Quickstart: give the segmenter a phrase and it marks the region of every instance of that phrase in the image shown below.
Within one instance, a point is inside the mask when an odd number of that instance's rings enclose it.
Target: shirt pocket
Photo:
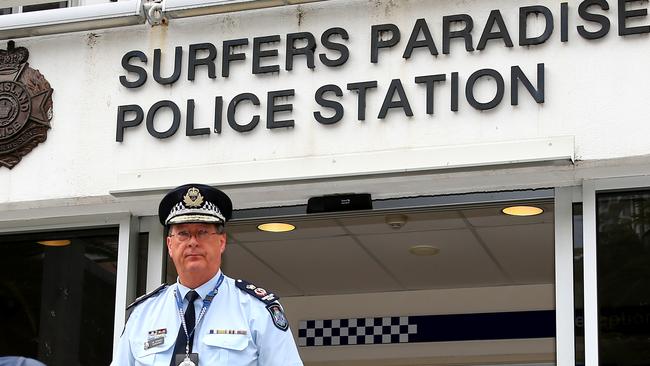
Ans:
[[[131,341],[131,348],[135,361],[135,365],[140,366],[165,365],[169,365],[170,359],[171,349],[175,342],[175,339],[169,335],[167,335],[164,340],[163,344],[145,349],[145,343],[149,339],[141,338],[135,339]]]
[[[246,335],[230,334],[206,334],[202,340],[209,350],[208,354],[204,356],[200,355],[202,359],[207,361],[206,364],[211,365],[249,365],[245,361],[245,354],[244,350],[248,347],[249,339]]]

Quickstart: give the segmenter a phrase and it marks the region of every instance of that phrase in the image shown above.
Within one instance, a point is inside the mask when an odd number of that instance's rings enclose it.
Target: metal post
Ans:
[[[555,214],[555,273],[556,329],[556,365],[561,366],[573,366],[575,361],[574,309],[573,292],[574,288],[573,271],[573,241],[572,218],[572,187],[555,188],[555,202],[554,206]]]
[[[137,235],[139,230],[138,219],[129,215],[120,221],[119,226],[118,252],[117,267],[116,290],[115,313],[113,351],[113,356],[115,356],[115,352],[125,321],[125,309],[128,303],[135,298],[136,282],[135,270],[137,265]]]
[[[585,340],[585,366],[599,366],[598,351],[598,306],[597,283],[597,274],[596,209],[595,182],[586,180],[583,184],[583,247],[584,269],[584,318]]]

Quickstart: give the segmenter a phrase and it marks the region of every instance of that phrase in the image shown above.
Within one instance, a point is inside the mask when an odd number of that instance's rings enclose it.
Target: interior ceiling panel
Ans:
[[[390,291],[401,289],[397,282],[349,236],[343,237],[283,241],[259,242],[242,244],[271,266],[286,278],[290,278],[306,294],[325,294]]]
[[[457,211],[439,211],[437,212],[423,212],[403,214],[392,214],[373,215],[354,217],[350,217],[340,220],[341,224],[349,233],[356,234],[386,234],[399,232],[426,231],[442,229],[461,229],[466,228],[464,221]],[[398,229],[391,227],[387,222],[387,216],[405,216],[406,219],[403,225]]]
[[[298,220],[291,221],[297,228],[291,232],[279,233],[270,233],[261,231],[257,229],[258,223],[241,224],[237,225],[236,230],[229,230],[230,235],[239,242],[275,241],[304,239],[311,238],[324,238],[337,236],[346,234],[342,227],[334,221],[329,219],[311,220]]]
[[[365,247],[390,270],[407,289],[451,288],[458,287],[477,287],[491,285],[501,285],[507,282],[499,268],[494,264],[473,235],[471,231],[464,229],[462,230],[442,230],[422,232],[398,233],[394,232],[389,234],[360,236],[359,238]],[[409,248],[415,245],[430,245],[440,250],[439,254],[432,256],[416,256],[409,253]]]
[[[282,296],[294,296],[301,295],[302,291],[296,287],[286,279],[281,277],[273,268],[268,265],[238,244],[231,241],[227,244],[227,248],[224,254],[223,261],[223,271],[233,278],[240,278],[263,287],[268,286],[271,291],[276,292]]]
[[[475,227],[489,227],[498,226],[521,225],[526,225],[540,223],[548,223],[553,222],[553,214],[552,205],[547,204],[543,205],[534,205],[541,208],[545,211],[541,215],[522,217],[515,217],[506,215],[501,212],[501,209],[510,205],[504,205],[462,210],[462,214],[468,220],[469,224]]]
[[[224,259],[229,274],[246,273],[246,279],[277,292],[281,296],[334,294],[444,288],[553,283],[554,269],[553,205],[549,202],[537,205],[545,209],[543,214],[530,217],[515,217],[502,214],[500,210],[508,204],[448,209],[420,209],[408,211],[359,212],[322,216],[304,216],[279,220],[295,224],[296,230],[283,233],[270,233],[257,230],[258,221],[234,222],[228,226],[230,244]],[[409,248],[415,245],[430,245],[441,250],[437,255],[419,257],[410,253]],[[405,215],[406,221],[398,230],[385,223],[388,215]]]
[[[497,260],[511,277],[513,283],[518,284],[543,283],[552,283],[554,279],[554,236],[553,225],[549,223],[539,224],[493,227],[481,228],[477,229],[477,233],[484,241]]]

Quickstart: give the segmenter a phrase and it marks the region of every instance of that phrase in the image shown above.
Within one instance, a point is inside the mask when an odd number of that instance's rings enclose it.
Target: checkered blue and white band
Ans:
[[[304,320],[299,323],[298,344],[302,347],[358,345],[402,343],[437,342],[510,339],[550,338],[555,337],[555,310],[534,310],[526,311],[487,313],[448,314],[359,318],[320,320]]]
[[[417,325],[409,323],[409,317],[376,317],[374,318],[360,318],[325,320],[319,320],[301,321],[299,325],[299,347],[323,346],[376,344],[409,343],[409,335],[417,334]]]
[[[174,205],[165,221],[165,225],[174,224],[198,222],[213,223],[222,223],[226,221],[225,218],[217,206],[211,202],[206,201],[200,208],[188,208],[181,202]]]

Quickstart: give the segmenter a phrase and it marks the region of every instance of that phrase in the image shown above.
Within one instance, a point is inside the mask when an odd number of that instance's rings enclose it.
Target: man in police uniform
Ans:
[[[132,311],[119,342],[112,365],[119,366],[135,365],[188,366],[200,365],[207,366],[302,366],[287,320],[275,294],[242,280],[234,280],[223,275],[220,269],[221,257],[226,245],[225,223],[232,217],[232,203],[228,196],[220,190],[200,184],[189,184],[175,188],[164,197],[159,206],[159,219],[166,229],[168,250],[178,273],[177,282],[171,286],[163,285],[158,289],[140,298],[128,307]]]

